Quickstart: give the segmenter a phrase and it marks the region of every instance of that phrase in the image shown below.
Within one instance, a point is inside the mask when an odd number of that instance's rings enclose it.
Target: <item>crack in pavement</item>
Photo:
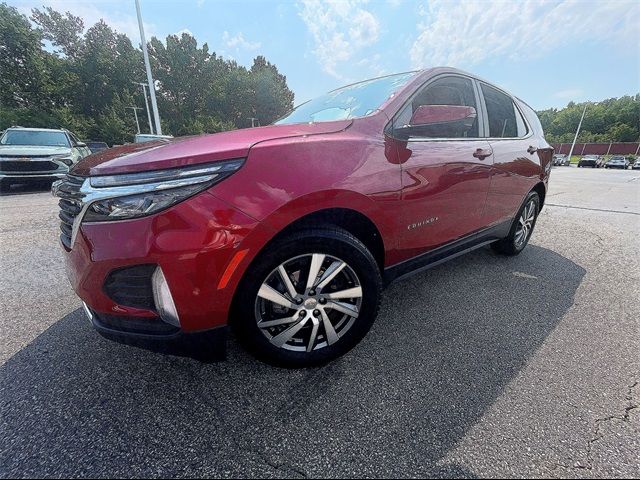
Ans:
[[[573,468],[590,470],[593,468],[591,456],[592,454],[592,445],[604,437],[604,435],[600,433],[601,425],[612,420],[618,420],[624,422],[628,422],[629,420],[631,411],[640,407],[640,404],[633,402],[633,390],[640,384],[637,381],[628,387],[628,392],[626,396],[626,399],[628,403],[624,411],[624,415],[611,415],[601,418],[596,419],[594,423],[595,423],[594,435],[592,439],[587,442],[586,452],[587,466],[578,465]]]

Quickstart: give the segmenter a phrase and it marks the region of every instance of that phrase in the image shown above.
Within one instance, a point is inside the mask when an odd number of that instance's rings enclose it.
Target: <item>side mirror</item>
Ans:
[[[81,148],[86,147],[86,143],[82,142],[77,142],[76,145],[76,147]]]
[[[477,115],[475,108],[469,106],[449,105],[422,105],[415,110],[408,125],[402,126],[395,129],[396,133],[402,138],[419,137],[435,137],[452,138],[463,137],[466,132],[472,127],[476,119]]]

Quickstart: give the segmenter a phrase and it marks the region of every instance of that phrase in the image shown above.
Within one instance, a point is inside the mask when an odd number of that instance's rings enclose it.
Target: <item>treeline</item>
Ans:
[[[604,143],[613,142],[635,142],[640,141],[640,94],[609,99],[596,103],[587,103],[585,115],[578,139],[580,143],[600,142]],[[570,102],[564,109],[548,109],[537,112],[545,132],[545,137],[549,143],[569,143],[573,141],[574,135],[584,108],[585,103],[578,103]]]
[[[70,129],[82,138],[104,141],[111,145],[131,142],[136,129],[132,106],[145,108],[142,87],[134,82],[146,82],[142,51],[134,46],[128,37],[113,30],[103,20],[86,29],[82,19],[68,12],[63,14],[50,8],[34,9],[30,19],[5,3],[0,3],[0,130],[13,125]],[[292,108],[294,95],[275,66],[261,56],[256,57],[250,70],[209,51],[207,44],[199,46],[194,36],[184,33],[180,36],[171,35],[163,42],[154,37],[148,43],[163,131],[174,136],[207,133],[249,126],[253,117],[263,125],[270,123]],[[149,131],[146,112],[139,110],[140,130],[145,133]]]

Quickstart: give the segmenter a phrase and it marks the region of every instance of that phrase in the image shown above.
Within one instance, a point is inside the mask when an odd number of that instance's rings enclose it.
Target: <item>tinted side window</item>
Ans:
[[[481,88],[484,97],[487,110],[489,127],[489,136],[493,138],[513,138],[525,136],[527,132],[526,124],[511,98],[498,90],[482,83]]]
[[[465,78],[452,76],[438,79],[424,87],[403,110],[398,116],[394,122],[398,125],[405,125],[409,124],[415,110],[419,107],[425,105],[443,105],[466,106],[472,107],[477,111],[476,98],[471,80]],[[479,136],[478,129],[478,119],[477,116],[471,128],[463,130],[454,128],[445,132],[438,132],[431,135],[424,135],[428,137],[467,138],[476,138]]]

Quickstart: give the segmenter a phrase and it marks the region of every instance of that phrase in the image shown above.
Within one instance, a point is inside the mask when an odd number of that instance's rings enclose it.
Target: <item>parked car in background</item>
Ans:
[[[635,170],[640,170],[640,157],[637,157],[632,165],[632,169]]]
[[[153,141],[161,139],[170,139],[174,138],[174,137],[170,135],[166,135],[144,134],[136,134],[134,138],[134,143],[141,143]]]
[[[557,154],[553,156],[553,165],[556,166],[569,166],[570,164],[570,160],[568,156],[560,154]]]
[[[377,315],[382,287],[393,281],[489,243],[499,254],[518,255],[529,241],[545,199],[553,152],[535,112],[526,103],[489,83],[455,69],[438,68],[377,78],[338,89],[301,105],[273,125],[180,139],[170,142],[116,147],[78,163],[64,180],[55,183],[54,193],[60,197],[61,241],[70,280],[95,328],[109,338],[182,341],[215,334],[215,329],[230,324],[241,341],[257,356],[271,362],[297,367],[322,364],[350,350],[366,335]]]
[[[589,167],[596,168],[597,166],[598,156],[596,155],[584,155],[586,156],[582,156],[578,163],[578,167]]]
[[[629,168],[629,161],[622,155],[614,155],[605,163],[605,168],[610,169],[610,168],[625,169]]]
[[[64,129],[53,129],[12,127],[5,130],[0,139],[0,186],[7,189],[11,184],[49,181],[50,182],[63,177],[79,160],[89,155],[90,151],[84,143],[79,141],[72,133]]]
[[[87,141],[86,144],[89,149],[90,149],[91,153],[96,153],[107,149],[108,147],[107,143],[103,142],[95,141]]]

